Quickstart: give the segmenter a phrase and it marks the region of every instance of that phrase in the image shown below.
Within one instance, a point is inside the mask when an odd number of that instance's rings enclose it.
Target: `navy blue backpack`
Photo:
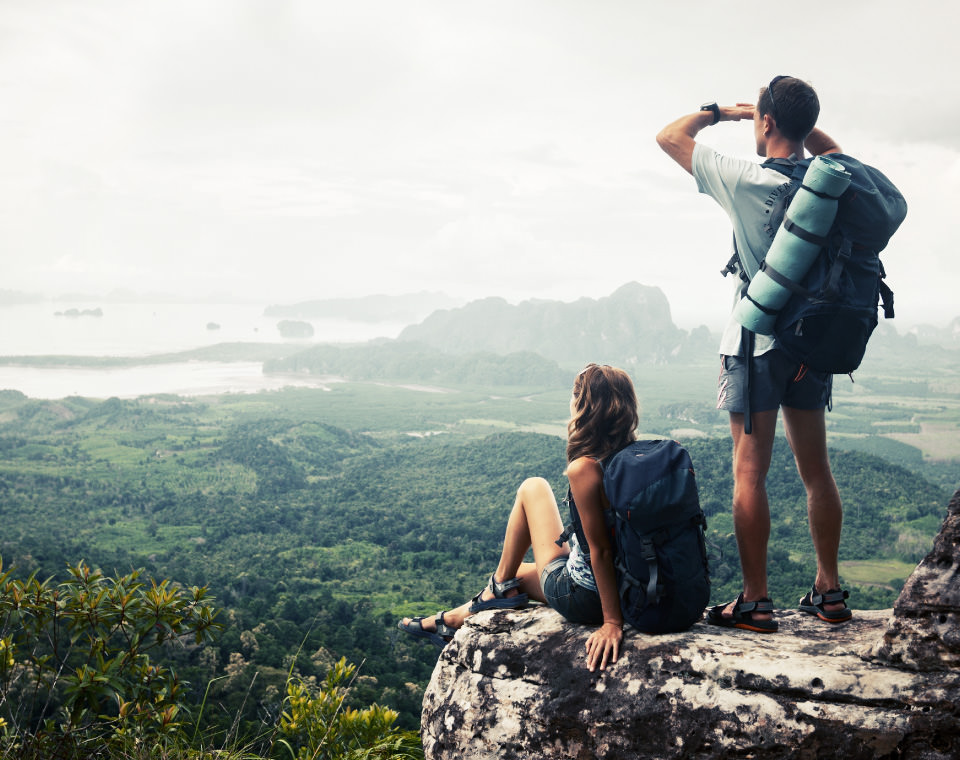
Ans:
[[[710,596],[710,584],[704,535],[706,520],[700,506],[693,466],[687,451],[673,440],[646,440],[632,443],[601,463],[604,469],[603,485],[610,507],[605,516],[611,538],[622,613],[625,621],[644,633],[661,633],[685,630],[701,618]],[[589,549],[572,496],[568,495],[571,521],[557,543],[562,544],[574,531],[585,554]]]
[[[878,170],[844,154],[829,154],[829,158],[842,164],[852,176],[851,184],[839,199],[836,218],[827,237],[815,239],[823,248],[803,280],[795,283],[768,269],[766,273],[793,292],[779,312],[774,331],[779,346],[795,360],[816,371],[840,374],[852,373],[862,362],[868,340],[878,322],[878,306],[882,300],[885,319],[894,317],[893,292],[884,282],[885,274],[879,255],[905,218],[908,209],[904,197],[888,178]],[[771,159],[763,164],[789,176],[795,194],[812,159],[799,160]]]

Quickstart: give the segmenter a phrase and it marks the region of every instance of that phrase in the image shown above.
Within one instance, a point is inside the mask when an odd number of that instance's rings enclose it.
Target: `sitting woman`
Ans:
[[[601,626],[586,640],[586,659],[590,672],[617,660],[623,632],[623,622],[609,537],[603,512],[609,507],[602,485],[603,471],[600,462],[635,440],[638,421],[638,405],[633,385],[627,373],[609,366],[590,364],[578,375],[574,383],[566,452],[571,508],[577,510],[589,546],[580,546],[574,533],[563,546],[556,543],[565,526],[552,490],[545,478],[531,478],[522,482],[508,520],[500,562],[487,587],[470,601],[453,610],[438,613],[435,617],[406,618],[399,623],[400,629],[444,647],[468,616],[483,610],[524,607],[531,598],[547,604],[571,622]],[[531,547],[535,563],[522,561]]]

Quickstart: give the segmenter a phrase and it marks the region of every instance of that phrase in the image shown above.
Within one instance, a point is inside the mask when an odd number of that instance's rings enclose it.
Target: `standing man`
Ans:
[[[783,410],[784,428],[806,491],[809,524],[817,559],[817,574],[812,590],[800,601],[800,609],[832,624],[850,620],[851,613],[845,601],[849,592],[840,589],[838,559],[843,507],[830,467],[826,445],[825,410],[831,395],[832,375],[810,371],[789,359],[770,336],[757,335],[742,346],[741,327],[731,316],[722,337],[718,408],[729,411],[733,445],[733,516],[743,576],[743,591],[734,602],[709,609],[708,623],[766,633],[779,630],[767,585],[767,548],[770,530],[770,515],[765,483],[770,464],[779,408]],[[789,181],[782,173],[755,162],[721,155],[696,140],[699,132],[721,121],[752,120],[757,155],[767,158],[803,158],[805,148],[815,156],[841,152],[839,146],[815,126],[820,106],[814,89],[798,78],[778,76],[760,91],[756,106],[744,103],[722,107],[712,102],[666,126],[656,137],[660,147],[696,180],[699,191],[716,199],[733,223],[735,256],[747,278],[755,276],[783,218]],[[745,355],[753,342],[748,400]],[[737,299],[744,284],[737,281]],[[745,430],[746,419],[753,424]]]

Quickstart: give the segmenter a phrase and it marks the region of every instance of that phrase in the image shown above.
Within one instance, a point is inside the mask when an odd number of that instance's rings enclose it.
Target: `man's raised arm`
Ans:
[[[804,141],[804,147],[814,156],[843,152],[838,144],[824,132],[818,128],[814,128]]]
[[[702,129],[715,123],[715,113],[711,110],[702,110],[681,117],[663,128],[657,135],[657,142],[661,148],[683,168],[692,175],[692,157],[697,135]],[[753,118],[754,105],[740,103],[735,106],[719,107],[717,121],[736,121]]]

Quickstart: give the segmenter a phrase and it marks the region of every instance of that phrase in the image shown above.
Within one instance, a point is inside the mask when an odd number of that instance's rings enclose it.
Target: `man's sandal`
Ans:
[[[424,629],[422,623],[429,616],[413,617],[406,625],[402,620],[398,622],[398,628],[415,637],[428,639],[435,645],[442,648],[451,641],[457,630],[446,624],[443,616],[447,613],[442,611],[435,616],[436,630],[432,631]]]
[[[852,612],[847,605],[845,600],[849,597],[849,591],[838,588],[819,593],[814,586],[799,602],[800,611],[813,615],[826,622],[833,623],[841,623],[852,619]],[[826,610],[825,605],[843,603],[843,609]]]
[[[505,596],[506,592],[519,588],[521,581],[517,577],[501,582],[497,582],[493,574],[484,590],[472,598],[468,613],[473,614],[481,611],[493,609],[515,609],[525,607],[528,603],[528,595],[523,592],[509,597]],[[483,592],[489,589],[494,594],[494,598],[485,600],[482,598]]]
[[[709,624],[730,628],[735,628],[762,633],[770,633],[777,632],[779,627],[777,621],[770,619],[755,619],[754,615],[768,613],[772,615],[774,611],[773,603],[768,597],[755,601],[744,601],[742,591],[734,603],[731,616],[727,616],[723,614],[729,604],[722,604],[711,607],[708,611],[707,620]]]

